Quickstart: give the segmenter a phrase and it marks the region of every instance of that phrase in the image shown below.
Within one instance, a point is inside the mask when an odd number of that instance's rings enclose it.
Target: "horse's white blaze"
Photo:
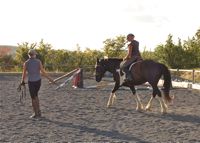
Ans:
[[[160,97],[158,98],[161,106],[161,113],[167,113],[167,106],[164,101],[162,97]]]
[[[153,97],[152,95],[148,103],[145,108],[145,110],[150,110],[151,109],[152,99],[153,101]]]
[[[109,99],[107,103],[107,107],[111,106],[112,104],[112,99],[115,94],[113,93],[111,93],[109,97]]]
[[[135,96],[135,100],[137,104],[136,110],[142,110],[143,109],[143,105],[142,104],[139,96],[137,95],[139,94],[135,94],[134,98]]]

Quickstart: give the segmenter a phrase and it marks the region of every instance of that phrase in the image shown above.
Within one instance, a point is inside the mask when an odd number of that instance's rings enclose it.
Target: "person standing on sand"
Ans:
[[[41,75],[42,75],[48,79],[49,81],[53,83],[54,82],[53,79],[48,76],[44,69],[42,64],[40,60],[36,58],[37,53],[34,49],[30,49],[28,52],[29,59],[28,60],[24,62],[23,67],[22,77],[21,84],[25,84],[26,72],[28,73],[28,82],[29,90],[32,101],[33,112],[34,112],[30,117],[30,118],[34,118],[41,117],[41,112],[39,102],[38,94],[41,84]]]

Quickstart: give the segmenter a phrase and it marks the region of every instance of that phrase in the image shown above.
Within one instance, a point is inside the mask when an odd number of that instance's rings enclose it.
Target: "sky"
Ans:
[[[140,42],[140,50],[143,50],[145,46],[149,50],[153,50],[157,45],[162,44],[166,41],[168,35],[172,34],[175,42],[180,38],[183,40],[187,40],[188,38],[193,36],[200,27],[200,7],[199,9],[200,1],[198,0],[0,0],[0,45],[17,45],[17,43],[27,42],[32,43],[38,42],[42,39],[47,43],[51,44],[54,49],[59,49],[76,50],[77,43],[83,51],[86,48],[95,49],[99,50],[103,48],[103,41],[109,38],[115,38],[116,36],[125,35],[132,33],[135,35],[135,39]]]

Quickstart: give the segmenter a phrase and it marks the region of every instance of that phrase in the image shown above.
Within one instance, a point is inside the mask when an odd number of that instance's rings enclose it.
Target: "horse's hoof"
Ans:
[[[163,112],[160,114],[164,115],[167,115],[167,112]]]
[[[141,113],[142,112],[144,111],[140,109],[136,109],[136,111]]]
[[[112,105],[107,105],[107,108],[110,108],[111,106]]]
[[[141,112],[144,110],[141,108],[136,108],[136,111]]]
[[[145,108],[145,111],[152,111],[151,108]]]
[[[163,115],[167,114],[167,110],[161,110],[161,114]]]

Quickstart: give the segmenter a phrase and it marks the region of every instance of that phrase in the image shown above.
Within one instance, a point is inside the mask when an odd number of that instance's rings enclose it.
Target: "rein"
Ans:
[[[23,83],[20,83],[17,89],[18,92],[22,92],[21,93],[19,96],[20,100],[20,103],[23,103],[22,99],[23,100],[24,99],[25,101],[26,97],[26,86],[24,85],[28,83],[21,84]]]

